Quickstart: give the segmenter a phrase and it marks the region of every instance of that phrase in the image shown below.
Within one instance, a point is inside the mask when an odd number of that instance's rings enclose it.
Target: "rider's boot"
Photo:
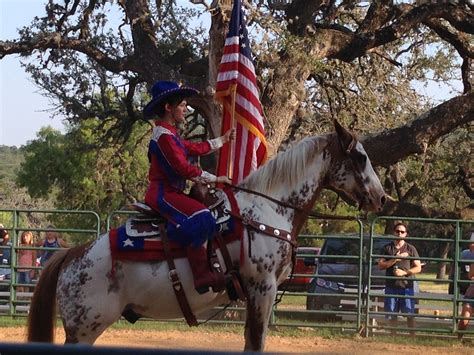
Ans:
[[[210,271],[207,255],[207,250],[205,246],[194,247],[189,245],[186,250],[188,259],[193,273],[195,289],[196,289],[198,293],[203,294],[209,291],[210,286],[214,292],[219,292],[225,289],[225,276],[221,273]]]

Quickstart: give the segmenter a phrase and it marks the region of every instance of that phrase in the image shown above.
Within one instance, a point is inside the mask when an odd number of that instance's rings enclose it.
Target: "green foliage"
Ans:
[[[55,196],[55,208],[64,209],[92,210],[98,212],[103,217],[110,211],[120,209],[129,203],[142,198],[146,187],[148,167],[146,150],[148,141],[144,142],[142,138],[147,131],[146,125],[137,126],[132,133],[129,140],[121,146],[110,146],[106,148],[100,148],[98,144],[98,127],[100,122],[94,119],[82,120],[80,125],[70,128],[68,133],[64,135],[50,128],[43,128],[38,134],[38,138],[29,143],[24,149],[25,153],[25,160],[17,179],[19,186],[26,187],[31,195],[35,197]],[[93,219],[70,215],[57,215],[53,219],[57,227],[61,226],[90,228],[96,224]]]
[[[34,209],[48,209],[52,208],[51,200],[45,199],[33,199],[25,188],[18,187],[15,183],[16,175],[21,171],[21,167],[25,160],[23,150],[15,147],[10,147],[0,146],[0,159],[2,162],[2,170],[0,174],[0,222],[7,227],[13,227],[13,213],[8,211],[15,208],[19,209],[23,208]],[[27,228],[33,228],[47,223],[43,217],[32,216],[31,214],[21,214],[17,222],[21,225]],[[1,208],[5,209],[2,212]]]
[[[401,186],[404,191],[415,186],[417,193],[412,194],[411,202],[419,205],[447,211],[459,210],[470,203],[468,196],[464,192],[460,183],[459,168],[469,169],[470,160],[466,158],[472,155],[472,149],[471,144],[473,137],[473,133],[469,131],[468,126],[457,130],[446,136],[431,147],[427,151],[424,155],[411,157],[400,163],[399,167]]]
[[[0,146],[0,160],[1,164],[0,177],[0,185],[4,181],[13,179],[16,175],[16,173],[24,159],[22,151],[16,147]]]
[[[27,187],[30,195],[35,198],[48,196],[58,180],[65,177],[65,171],[75,167],[74,157],[69,157],[72,159],[66,159],[66,151],[64,150],[65,138],[60,132],[50,127],[45,127],[40,130],[37,135],[38,139],[34,140],[24,147],[25,161],[22,165],[17,177],[17,182],[20,187]]]
[[[21,150],[15,147],[0,146],[0,159],[1,163],[0,178],[0,206],[12,208],[8,202],[12,197],[14,191],[12,191],[12,183],[21,164],[24,160],[23,154]],[[13,222],[13,217],[11,213],[2,211],[0,209],[0,223],[6,226],[11,226]]]

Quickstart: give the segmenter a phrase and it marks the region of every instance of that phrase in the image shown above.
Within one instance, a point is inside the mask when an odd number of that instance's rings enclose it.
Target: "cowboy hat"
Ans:
[[[190,87],[180,86],[176,82],[168,81],[157,81],[152,87],[151,92],[152,96],[152,100],[145,106],[144,111],[144,116],[150,116],[154,115],[157,107],[162,103],[164,99],[168,98],[173,95],[179,94],[185,97],[193,96],[199,93],[199,91],[195,89]]]

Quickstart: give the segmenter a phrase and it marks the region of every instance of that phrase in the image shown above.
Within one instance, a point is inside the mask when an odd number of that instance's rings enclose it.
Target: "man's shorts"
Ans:
[[[405,298],[391,297],[389,296],[384,298],[384,311],[394,313],[400,313],[399,312],[412,314],[415,313],[415,299],[411,298]],[[414,296],[414,288],[406,288],[404,289],[387,287],[385,289],[385,294],[397,295],[406,296]],[[397,315],[386,315],[386,318],[391,319],[397,319]]]

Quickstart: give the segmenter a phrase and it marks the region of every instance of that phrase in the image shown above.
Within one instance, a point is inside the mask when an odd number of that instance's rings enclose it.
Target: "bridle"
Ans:
[[[355,155],[357,152],[355,149],[358,141],[351,132],[350,134],[352,139],[349,145],[345,148],[343,141],[339,140],[341,150],[346,158],[347,157],[350,162],[350,165],[352,169],[354,178],[356,182],[359,186],[364,186],[364,182],[362,178],[362,173],[358,166],[357,162],[355,160]],[[362,204],[360,203],[364,201],[359,201],[359,210],[361,210]]]
[[[262,197],[282,207],[292,209],[298,212],[303,213],[310,217],[321,219],[334,220],[356,220],[361,219],[358,217],[350,216],[325,214],[317,212],[312,211],[308,211],[302,208],[286,202],[280,201],[263,193],[240,186],[232,184],[224,183],[224,185],[233,189],[258,196]],[[363,180],[361,176],[361,172],[357,165],[355,161],[354,152],[357,142],[357,141],[351,133],[352,138],[351,142],[347,148],[344,147],[342,142],[340,142],[341,149],[344,155],[349,158],[354,175],[356,182],[362,186],[363,184]]]
[[[274,198],[260,192],[243,187],[232,184],[225,183],[225,185],[233,189],[241,191],[262,197],[280,206],[287,208],[292,209],[298,212],[307,214],[310,217],[322,219],[339,220],[356,220],[360,218],[351,216],[344,216],[336,215],[324,214],[317,212],[311,211],[307,211],[302,208],[286,202],[280,201]]]

